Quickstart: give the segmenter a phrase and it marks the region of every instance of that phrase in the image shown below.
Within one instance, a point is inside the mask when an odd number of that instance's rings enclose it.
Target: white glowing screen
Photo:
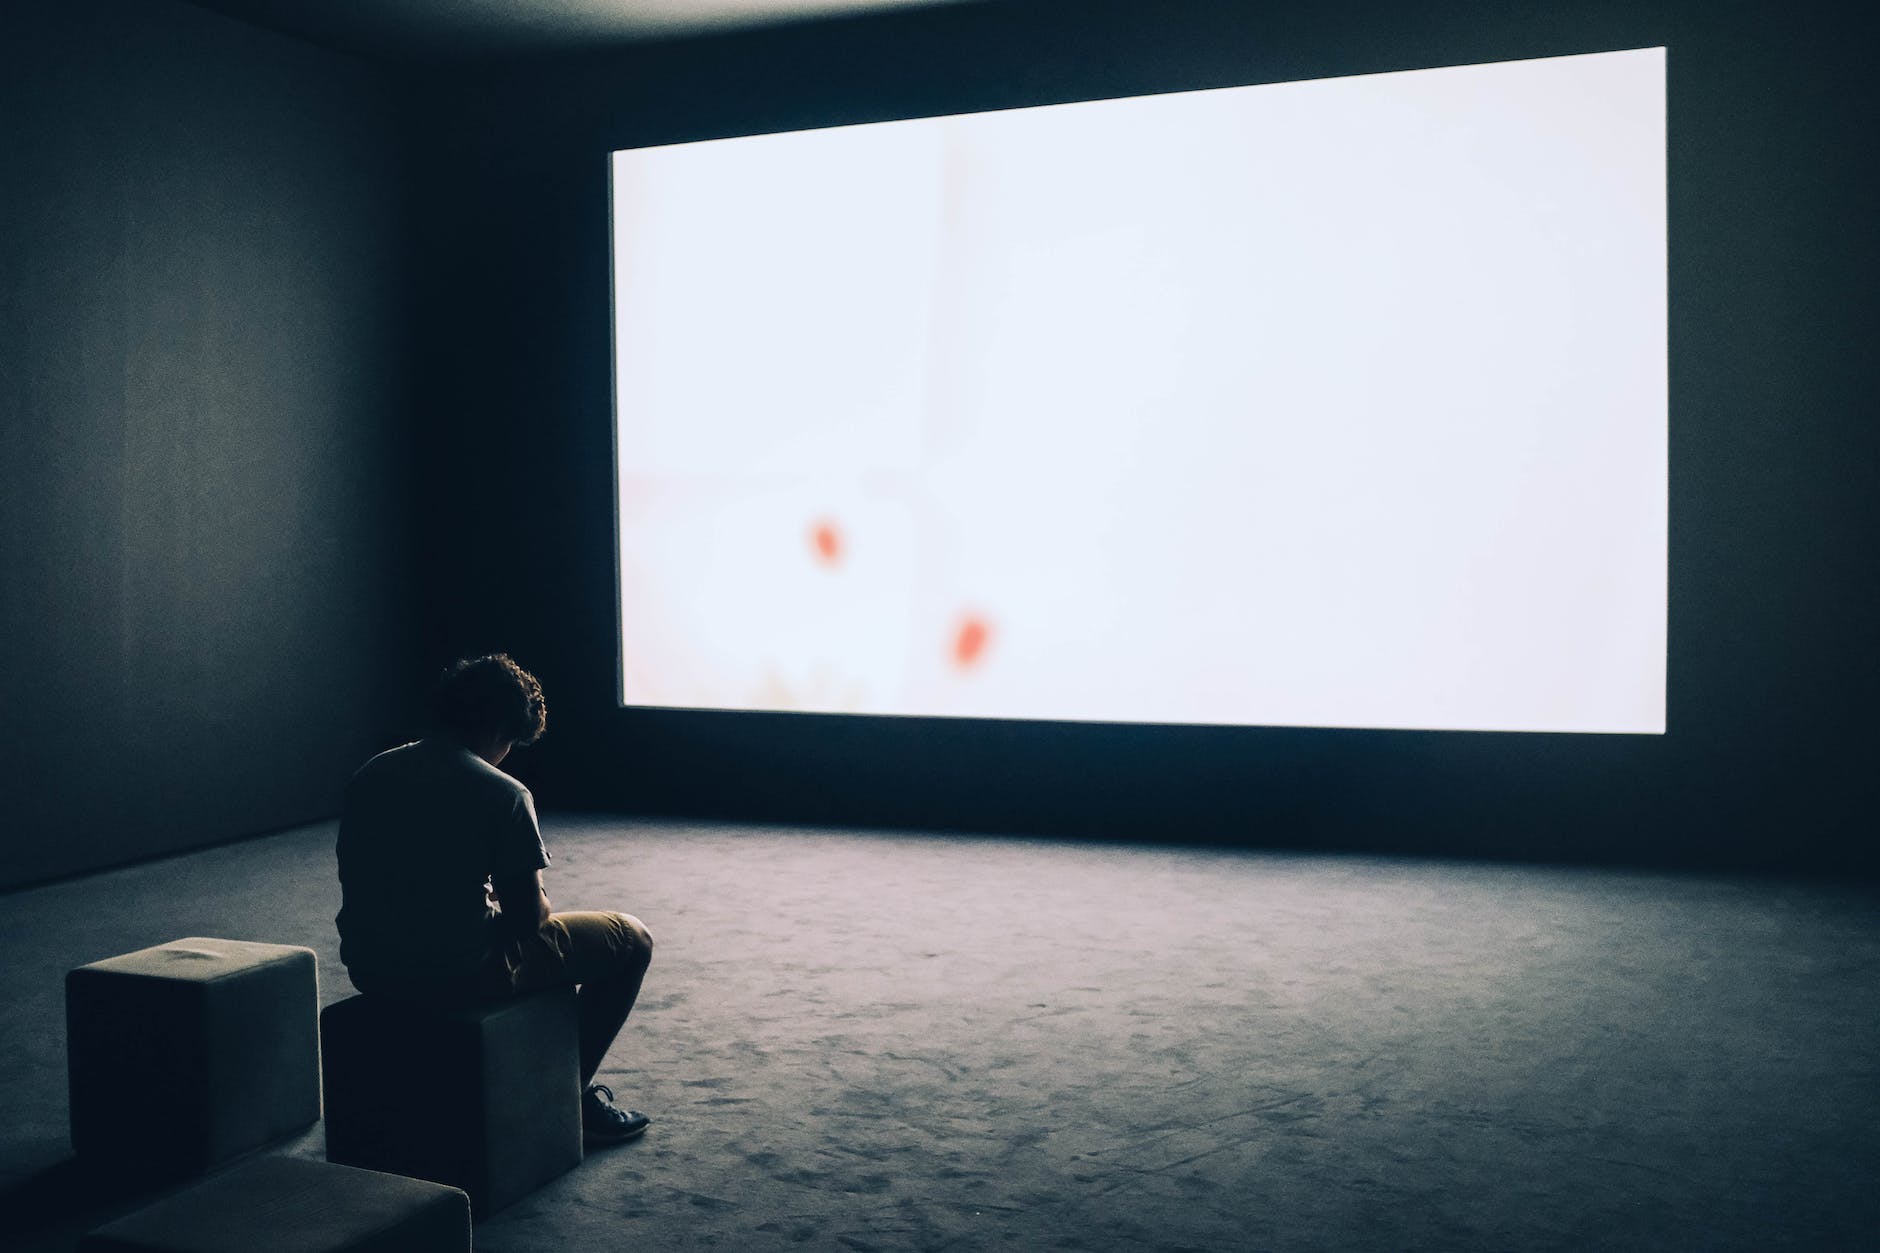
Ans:
[[[1066,105],[621,151],[612,160],[622,702],[634,705],[1043,719],[1485,730],[1662,732],[1666,636],[1666,291],[1664,50],[1651,49]]]

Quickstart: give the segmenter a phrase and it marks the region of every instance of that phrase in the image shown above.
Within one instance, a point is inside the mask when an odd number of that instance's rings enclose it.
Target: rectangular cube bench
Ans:
[[[479,1217],[501,1208],[582,1162],[577,1011],[572,989],[562,989],[471,1008],[425,1009],[360,995],[330,1006],[321,1014],[328,1161],[412,1176],[464,1189]]]
[[[306,1159],[272,1156],[246,1162],[89,1233],[78,1245],[79,1253],[470,1253],[471,1219],[468,1197],[459,1190],[427,1182]]]
[[[314,952],[304,947],[191,937],[81,966],[67,974],[65,983],[72,1141],[81,1158],[143,1173],[182,1174],[224,1162],[308,1126],[320,1118],[317,973]]]

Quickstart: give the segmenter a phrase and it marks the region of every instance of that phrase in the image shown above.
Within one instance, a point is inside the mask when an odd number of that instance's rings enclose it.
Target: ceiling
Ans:
[[[377,59],[422,62],[490,59],[588,51],[630,43],[739,30],[798,21],[985,0],[193,0],[200,6],[313,42]]]

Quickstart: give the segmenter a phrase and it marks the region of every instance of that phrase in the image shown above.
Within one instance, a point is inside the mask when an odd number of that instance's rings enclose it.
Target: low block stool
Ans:
[[[184,1174],[228,1160],[312,1124],[320,1117],[317,972],[314,952],[303,947],[192,937],[92,963],[68,972],[65,982],[72,1141],[81,1158],[157,1174]]]
[[[562,989],[471,1008],[437,1010],[359,996],[333,1004],[321,1013],[328,1161],[406,1175],[464,1189],[478,1218],[503,1207],[580,1163],[583,1155],[576,1006],[572,989]]]
[[[471,1218],[468,1199],[460,1190],[412,1179],[299,1158],[267,1156],[244,1163],[91,1232],[77,1245],[80,1253],[467,1253],[471,1247]]]

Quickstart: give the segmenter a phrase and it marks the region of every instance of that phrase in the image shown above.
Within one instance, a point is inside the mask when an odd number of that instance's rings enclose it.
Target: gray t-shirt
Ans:
[[[336,849],[344,904],[335,920],[341,937],[340,955],[356,985],[449,982],[470,977],[481,967],[496,940],[490,878],[529,875],[548,864],[530,791],[518,781],[452,741],[433,738],[401,746],[373,757],[354,775],[347,789]]]

